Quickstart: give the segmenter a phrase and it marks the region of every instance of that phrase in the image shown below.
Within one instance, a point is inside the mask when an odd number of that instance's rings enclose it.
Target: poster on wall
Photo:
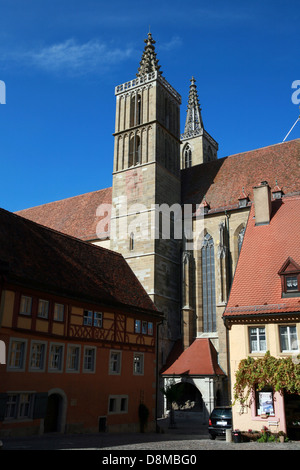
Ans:
[[[272,392],[259,392],[259,408],[260,413],[258,414],[268,414],[273,415],[274,413],[273,400]]]

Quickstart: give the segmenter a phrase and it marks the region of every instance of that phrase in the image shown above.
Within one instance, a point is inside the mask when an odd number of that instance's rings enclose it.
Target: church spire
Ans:
[[[185,126],[184,133],[182,137],[189,137],[199,135],[203,129],[203,123],[201,115],[201,111],[198,97],[197,90],[195,83],[196,81],[194,77],[192,77],[191,82],[189,94],[187,113],[186,121]]]
[[[158,65],[158,60],[156,57],[155,46],[154,48],[155,41],[152,37],[151,33],[149,30],[148,37],[144,41],[146,44],[140,63],[140,67],[138,69],[137,77],[156,71],[157,71],[159,75],[162,75],[162,72],[160,70],[160,65]]]

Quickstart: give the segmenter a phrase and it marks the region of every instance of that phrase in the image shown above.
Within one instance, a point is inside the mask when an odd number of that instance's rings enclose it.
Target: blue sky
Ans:
[[[0,0],[0,79],[6,84],[6,105],[0,105],[0,140],[1,174],[0,207],[13,211],[111,186],[112,177],[113,143],[115,108],[114,86],[134,78],[140,61],[149,27],[156,42],[156,50],[163,75],[182,96],[181,116],[182,130],[184,126],[190,79],[195,76],[205,129],[219,142],[219,157],[225,156],[281,142],[299,116],[299,105],[292,102],[292,82],[300,80],[299,41],[300,9],[299,0],[247,1],[223,0],[199,1],[155,0],[150,1],[54,0]],[[300,122],[289,135],[288,141],[300,137]]]

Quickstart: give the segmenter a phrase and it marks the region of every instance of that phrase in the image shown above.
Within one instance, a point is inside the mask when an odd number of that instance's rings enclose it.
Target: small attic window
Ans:
[[[299,296],[300,298],[300,293],[299,289],[300,285],[300,267],[293,259],[289,257],[284,264],[278,273],[280,275],[281,279],[282,293],[282,297],[295,297]]]
[[[298,287],[298,277],[296,276],[286,276],[286,288],[287,292],[294,292],[299,290]]]

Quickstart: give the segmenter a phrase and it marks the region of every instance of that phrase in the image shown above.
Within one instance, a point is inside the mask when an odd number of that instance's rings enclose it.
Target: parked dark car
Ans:
[[[208,431],[211,439],[215,439],[218,435],[219,436],[225,437],[226,433],[226,429],[232,428],[232,411],[231,407],[227,407],[218,407],[214,408],[214,409],[210,415],[209,420]]]

